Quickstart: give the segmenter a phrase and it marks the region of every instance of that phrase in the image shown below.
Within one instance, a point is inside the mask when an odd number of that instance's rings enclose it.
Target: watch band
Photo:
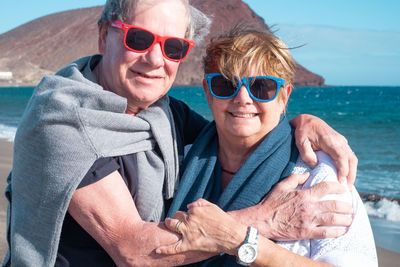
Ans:
[[[253,227],[249,226],[248,229],[245,241],[244,242],[240,247],[239,245],[238,252],[237,263],[242,265],[245,266],[250,266],[250,265],[256,258],[258,253],[257,249],[258,241],[258,237],[259,233],[257,229]]]
[[[257,229],[251,226],[249,226],[247,235],[246,240],[245,242],[256,245],[258,244],[258,237],[259,233]]]

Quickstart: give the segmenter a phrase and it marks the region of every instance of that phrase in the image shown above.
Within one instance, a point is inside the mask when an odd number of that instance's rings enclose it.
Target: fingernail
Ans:
[[[314,161],[313,159],[310,165],[310,167],[314,169],[317,165],[318,163],[319,162],[315,159]]]
[[[343,188],[344,187],[346,191],[349,191],[349,186],[347,182],[347,179],[345,177],[341,177],[340,179],[339,177],[339,181],[342,186],[343,184]]]
[[[353,189],[353,185],[350,183],[347,184],[349,191],[352,191]]]

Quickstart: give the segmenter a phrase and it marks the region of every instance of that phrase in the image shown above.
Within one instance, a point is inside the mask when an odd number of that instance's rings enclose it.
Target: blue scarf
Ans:
[[[255,205],[261,201],[274,185],[291,174],[295,165],[298,155],[298,151],[295,145],[294,138],[294,132],[289,123],[286,117],[282,115],[280,122],[263,140],[240,168],[221,194],[221,168],[217,157],[218,153],[218,139],[215,122],[211,122],[201,133],[189,152],[184,163],[184,170],[178,191],[175,196],[168,213],[168,217],[172,217],[177,210],[187,211],[186,205],[200,198],[206,199],[216,204],[225,211],[237,210]],[[202,266],[229,266],[236,265],[236,261],[234,257],[227,255],[222,256],[217,256],[200,263],[195,264]]]

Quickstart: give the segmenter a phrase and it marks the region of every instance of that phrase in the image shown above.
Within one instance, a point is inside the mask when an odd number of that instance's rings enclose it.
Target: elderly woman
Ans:
[[[283,42],[268,31],[260,31],[243,27],[235,27],[232,31],[214,40],[208,47],[204,62],[205,76],[203,83],[204,90],[215,121],[205,128],[191,148],[185,161],[185,171],[181,179],[182,184],[175,196],[169,212],[171,216],[176,211],[189,209],[188,213],[177,212],[174,219],[167,219],[166,223],[170,229],[182,233],[182,240],[169,247],[161,247],[157,252],[169,254],[186,251],[201,250],[213,253],[225,253],[198,264],[202,266],[232,266],[236,264],[262,266],[304,266],[323,266],[327,263],[336,266],[378,266],[373,236],[365,209],[356,190],[350,191],[343,189],[342,194],[332,194],[322,199],[341,199],[351,204],[355,210],[354,219],[346,234],[338,238],[310,239],[288,242],[277,242],[283,249],[258,233],[258,225],[249,220],[236,219],[221,210],[230,211],[253,206],[260,202],[273,186],[292,173],[303,173],[310,170],[311,176],[306,182],[301,180],[302,188],[309,188],[324,181],[329,181],[341,187],[336,178],[336,170],[331,159],[323,152],[317,152],[319,164],[313,170],[300,159],[295,145],[293,132],[285,115],[285,107],[292,90],[295,63]],[[299,181],[292,177],[276,187],[283,187],[293,184],[297,185]]]
[[[206,16],[183,0],[107,0],[99,23],[99,54],[79,59],[53,75],[46,76],[37,87],[25,111],[15,138],[13,168],[6,194],[10,202],[8,216],[8,233],[9,251],[3,264],[17,266],[77,266],[176,265],[206,259],[210,254],[187,253],[171,256],[158,256],[154,251],[159,245],[174,243],[180,236],[167,230],[162,222],[178,184],[179,161],[183,156],[183,146],[192,143],[207,122],[183,103],[165,95],[173,84],[180,63],[194,45],[193,38],[201,38],[206,33],[209,22]],[[297,140],[306,157],[310,159],[311,145],[316,149],[323,149],[335,156],[344,176],[349,176],[349,183],[354,182],[356,159],[344,139],[321,121],[308,116],[301,116],[292,121],[299,130]],[[304,223],[300,228],[310,230],[303,237],[288,228],[290,214],[285,212],[285,201],[275,201],[280,193],[291,194],[293,190],[289,189],[284,192],[278,192],[256,208],[260,223],[271,232],[270,237],[285,238],[284,233],[290,232],[289,238],[318,237],[322,234],[311,220],[314,210],[298,222]],[[328,214],[351,213],[351,208],[338,205],[334,200],[321,205],[315,203],[315,212]],[[317,215],[317,222],[326,225],[348,225],[350,220],[339,222]],[[292,206],[298,202],[310,205],[316,202],[309,196],[293,198]],[[244,220],[250,213],[245,210],[235,214]],[[315,190],[319,195],[336,190],[333,186],[327,190]],[[334,231],[328,231],[333,237],[341,234]],[[270,216],[280,210],[279,216]],[[273,208],[271,202],[277,203]]]

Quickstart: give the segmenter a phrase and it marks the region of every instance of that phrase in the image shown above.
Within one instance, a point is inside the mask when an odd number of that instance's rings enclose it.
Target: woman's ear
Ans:
[[[291,94],[292,90],[292,86],[290,83],[288,86],[287,84],[286,93],[286,99],[288,100]]]
[[[99,30],[98,45],[99,53],[103,55],[104,55],[106,47],[106,43],[108,31],[108,26],[105,22],[101,22],[99,26]]]
[[[203,89],[205,94],[207,94],[208,90],[209,92],[208,88],[208,84],[206,79],[203,79],[202,83]]]
[[[292,86],[291,84],[287,84],[285,87],[284,100],[286,106],[287,104],[287,103],[292,91]]]
[[[212,97],[213,97],[210,92],[209,90],[208,83],[206,79],[203,79],[202,86],[203,84],[203,89],[206,96],[207,101],[210,106],[211,101],[210,103],[211,100],[212,102]]]

